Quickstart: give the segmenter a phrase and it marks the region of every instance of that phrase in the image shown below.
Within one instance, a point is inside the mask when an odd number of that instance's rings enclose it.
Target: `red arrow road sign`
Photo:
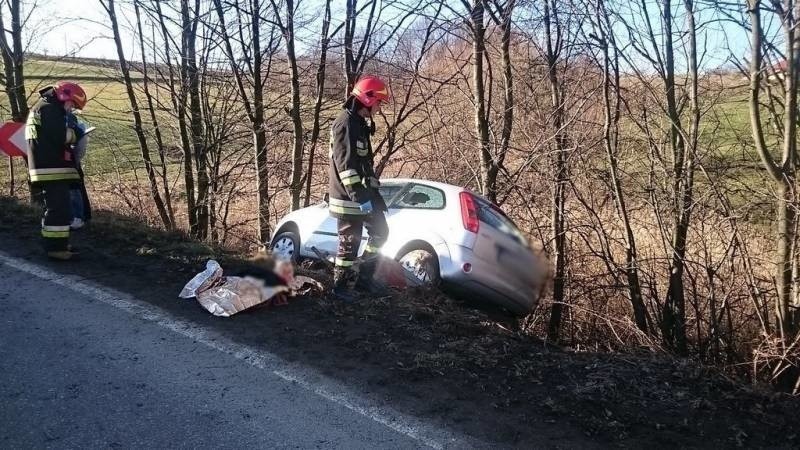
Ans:
[[[27,157],[27,142],[25,138],[24,128],[25,124],[16,122],[7,122],[0,127],[0,151],[11,157],[18,156],[23,157]]]

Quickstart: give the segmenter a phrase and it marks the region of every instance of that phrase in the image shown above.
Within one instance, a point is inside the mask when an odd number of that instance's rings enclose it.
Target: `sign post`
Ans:
[[[9,156],[8,159],[9,163],[10,185],[9,194],[12,198],[15,194],[15,178],[14,169],[13,158]]]

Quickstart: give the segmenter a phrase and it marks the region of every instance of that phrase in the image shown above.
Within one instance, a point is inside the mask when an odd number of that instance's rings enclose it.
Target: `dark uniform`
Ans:
[[[353,270],[362,236],[362,226],[366,226],[369,237],[362,257],[364,261],[360,269],[359,283],[371,281],[377,264],[376,257],[388,236],[388,228],[384,214],[386,205],[378,190],[380,184],[373,168],[373,155],[370,142],[370,128],[364,118],[348,108],[343,110],[332,124],[331,133],[329,176],[329,213],[338,219],[338,236],[339,242],[334,273],[334,286],[341,287],[356,276]],[[362,212],[360,205],[371,201],[373,208],[371,213]]]
[[[83,222],[88,223],[91,219],[91,205],[85,185],[85,175],[82,169],[81,159],[85,156],[86,148],[86,141],[79,142],[86,134],[86,124],[81,121],[74,113],[67,113],[67,126],[76,130],[76,141],[75,145],[70,146],[72,162],[79,176],[79,180],[70,183],[71,209],[73,218],[80,218]],[[83,144],[81,151],[77,148]]]
[[[63,105],[56,97],[52,89],[42,90],[40,100],[31,108],[26,125],[25,133],[29,148],[28,155],[29,178],[32,185],[41,190],[44,204],[41,233],[46,251],[52,256],[69,251],[69,240],[71,216],[70,197],[70,184],[80,180],[79,174],[72,160],[69,145],[77,141],[79,131],[67,126],[68,114]]]

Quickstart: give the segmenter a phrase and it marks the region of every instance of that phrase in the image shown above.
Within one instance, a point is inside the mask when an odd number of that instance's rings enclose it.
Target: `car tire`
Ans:
[[[288,260],[297,263],[299,259],[300,245],[300,240],[298,235],[292,231],[283,231],[276,236],[270,243],[270,249],[272,256],[278,259]]]
[[[396,259],[402,266],[425,285],[432,286],[439,286],[441,282],[440,270],[439,266],[438,257],[433,249],[426,245],[422,244],[413,244],[400,251]]]

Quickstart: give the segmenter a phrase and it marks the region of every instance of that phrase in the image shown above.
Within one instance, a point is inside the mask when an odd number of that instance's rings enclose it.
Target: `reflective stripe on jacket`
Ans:
[[[79,180],[80,178],[79,174],[76,168],[65,167],[65,168],[35,169],[29,170],[30,182],[36,182],[57,181],[64,180]]]

